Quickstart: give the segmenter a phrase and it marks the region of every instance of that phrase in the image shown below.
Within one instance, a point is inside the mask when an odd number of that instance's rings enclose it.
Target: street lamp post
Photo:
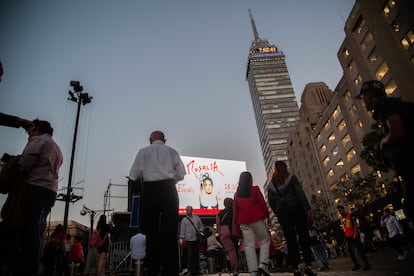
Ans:
[[[67,230],[68,217],[69,209],[69,203],[72,202],[72,186],[71,188],[72,181],[73,167],[75,154],[77,135],[79,122],[80,110],[81,104],[85,105],[91,102],[92,97],[87,93],[83,91],[83,86],[81,86],[79,81],[71,81],[69,85],[73,87],[73,91],[68,91],[69,97],[68,99],[77,103],[77,111],[73,139],[71,157],[70,161],[68,181],[67,188],[67,192],[65,198],[65,205],[63,226],[65,233]],[[75,202],[81,198],[76,197]]]

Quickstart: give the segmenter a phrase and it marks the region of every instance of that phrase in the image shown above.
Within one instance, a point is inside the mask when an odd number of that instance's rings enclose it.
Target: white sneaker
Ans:
[[[184,275],[188,273],[190,271],[186,268],[184,268],[180,274],[180,275]]]

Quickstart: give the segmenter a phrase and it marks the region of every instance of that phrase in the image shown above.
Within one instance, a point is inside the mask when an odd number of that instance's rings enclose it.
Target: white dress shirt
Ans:
[[[156,140],[151,145],[141,149],[138,153],[134,161],[130,171],[129,178],[132,180],[137,180],[141,179],[145,182],[149,182],[165,180],[174,180],[178,181],[183,179],[185,174],[186,174],[184,165],[177,151],[174,149],[166,145],[162,141]]]

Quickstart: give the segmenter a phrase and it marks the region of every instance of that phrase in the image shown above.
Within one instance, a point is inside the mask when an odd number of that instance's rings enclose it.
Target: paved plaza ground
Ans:
[[[331,266],[333,267],[328,271],[317,272],[319,276],[333,276],[337,275],[346,276],[414,276],[414,250],[412,247],[408,254],[406,261],[397,261],[395,258],[395,253],[387,248],[382,248],[375,252],[369,252],[368,257],[372,265],[372,270],[368,271],[358,270],[360,271],[353,271],[351,270],[353,266],[351,259],[347,256],[341,256],[330,259]],[[282,272],[272,272],[271,276],[292,276],[294,273]],[[249,276],[249,273],[241,273],[240,276]],[[317,264],[315,262],[312,267],[317,268]],[[220,274],[226,276],[231,274],[225,273]],[[220,275],[217,273],[215,274],[204,274],[207,275]]]

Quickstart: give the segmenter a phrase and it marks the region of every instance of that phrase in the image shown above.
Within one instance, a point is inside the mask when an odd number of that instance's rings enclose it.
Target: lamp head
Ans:
[[[84,207],[80,212],[80,215],[84,216],[88,213],[87,212]]]

